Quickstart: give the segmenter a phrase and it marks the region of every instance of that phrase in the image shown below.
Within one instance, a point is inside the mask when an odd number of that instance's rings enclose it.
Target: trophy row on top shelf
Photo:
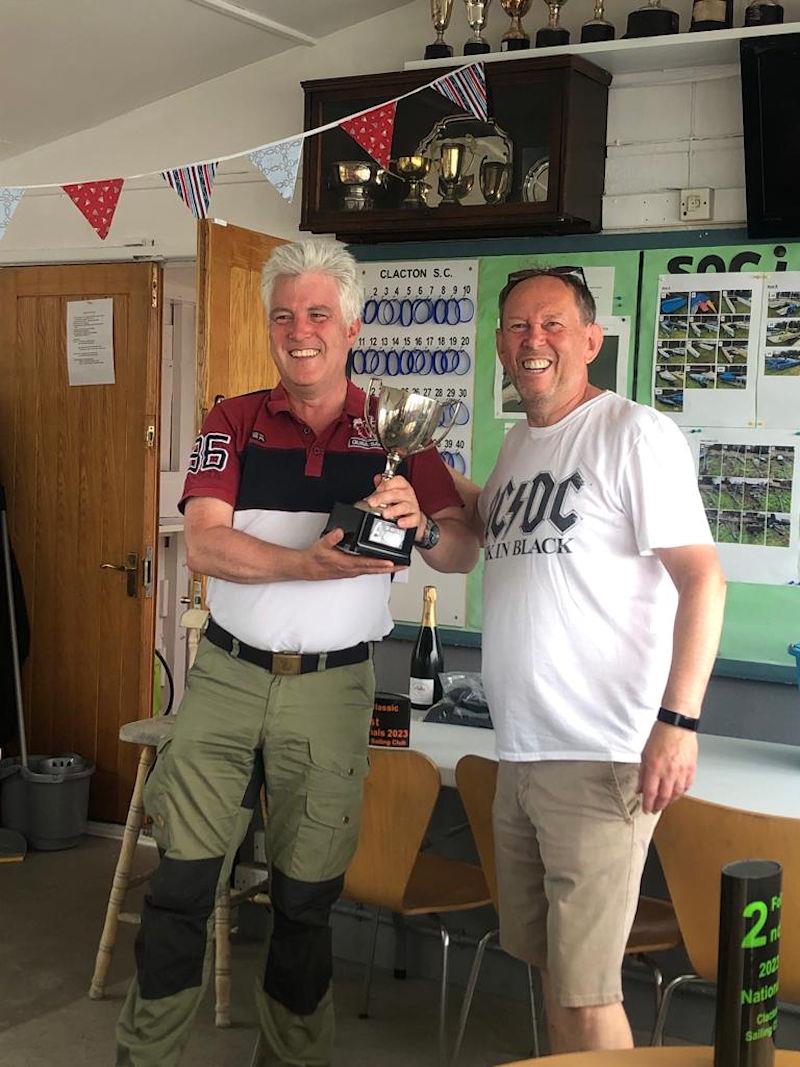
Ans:
[[[628,15],[625,38],[636,38],[679,33],[679,15],[663,5],[660,0],[648,0],[646,5]],[[701,31],[733,27],[733,0],[694,0],[690,31]],[[521,22],[530,10],[533,0],[499,0],[503,10],[512,20],[501,40],[501,51],[515,51],[531,48],[531,41]],[[484,35],[491,0],[463,0],[467,22],[472,32],[464,47],[464,55],[478,55],[492,50]],[[432,19],[437,38],[425,50],[424,59],[452,58],[454,49],[445,41],[444,35],[450,23],[454,0],[430,0]],[[548,10],[548,22],[535,33],[535,48],[569,44],[570,32],[559,24],[560,12],[568,0],[544,0]],[[615,39],[615,27],[605,17],[605,0],[594,0],[594,16],[581,27],[580,43],[594,43]],[[750,0],[744,14],[744,26],[753,26],[783,23],[784,10],[778,0]]]

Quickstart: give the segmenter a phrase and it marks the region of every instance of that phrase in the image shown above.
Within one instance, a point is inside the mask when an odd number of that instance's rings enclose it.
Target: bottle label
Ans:
[[[410,683],[409,694],[412,704],[419,705],[432,705],[434,700],[434,680],[432,679],[410,677]]]

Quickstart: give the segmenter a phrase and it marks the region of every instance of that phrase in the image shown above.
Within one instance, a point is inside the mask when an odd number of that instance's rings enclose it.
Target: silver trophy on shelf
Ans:
[[[507,199],[510,189],[512,172],[509,162],[485,158],[481,163],[479,173],[479,180],[481,192],[487,204],[498,204],[503,202]]]
[[[445,438],[461,413],[462,402],[449,400],[441,402],[403,388],[384,386],[380,380],[372,378],[366,392],[364,411],[364,423],[388,454],[382,478],[385,482],[394,476],[401,461],[436,444]],[[364,500],[354,504],[335,503],[323,533],[336,528],[344,530],[344,537],[337,547],[348,553],[389,560],[399,565],[409,565],[416,529],[402,529],[394,520],[385,519],[379,510],[372,509]],[[442,422],[446,410],[450,419],[437,435],[436,431]],[[378,399],[372,414],[373,398]]]
[[[339,161],[333,164],[333,181],[339,192],[342,209],[348,211],[363,211],[370,210],[374,207],[376,195],[381,194],[385,191],[387,172],[375,161]]]
[[[430,0],[432,21],[437,35],[435,41],[425,48],[424,59],[428,60],[433,59],[450,58],[453,54],[453,48],[444,41],[444,34],[449,24],[453,6],[453,0]]]
[[[462,199],[471,192],[474,182],[474,175],[466,172],[474,157],[474,153],[466,144],[459,142],[445,142],[441,144],[439,164],[439,192],[441,196],[440,205],[458,205]]]
[[[407,183],[408,188],[407,193],[400,205],[401,208],[416,210],[427,207],[427,195],[431,187],[425,180],[431,170],[431,161],[427,156],[421,155],[400,156],[395,160],[393,173]]]
[[[472,32],[472,36],[468,40],[464,47],[464,55],[470,55],[487,53],[491,51],[490,43],[482,36],[486,25],[491,0],[464,0],[467,21]]]

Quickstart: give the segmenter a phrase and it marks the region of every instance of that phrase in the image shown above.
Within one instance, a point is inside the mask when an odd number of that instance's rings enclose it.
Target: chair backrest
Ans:
[[[346,873],[344,895],[352,900],[396,911],[401,910],[406,889],[441,787],[439,767],[427,756],[414,750],[396,750],[375,748],[370,750],[370,770],[365,783],[359,844],[355,855]]]
[[[463,803],[480,859],[481,865],[494,905],[497,910],[498,901],[492,814],[492,807],[496,786],[498,763],[494,760],[471,754],[462,757],[457,764],[455,774],[457,787]]]
[[[744,859],[765,859],[778,861],[783,866],[783,900],[781,912],[780,985],[779,999],[800,1004],[800,820],[748,812],[700,800],[687,796],[671,805],[661,817],[654,838],[689,958],[697,974],[706,980],[716,982],[717,972],[721,869],[725,864]]]

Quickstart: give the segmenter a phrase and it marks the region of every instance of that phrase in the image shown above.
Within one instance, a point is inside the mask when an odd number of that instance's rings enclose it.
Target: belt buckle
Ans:
[[[301,672],[301,653],[273,653],[271,672],[278,675],[299,675]]]

